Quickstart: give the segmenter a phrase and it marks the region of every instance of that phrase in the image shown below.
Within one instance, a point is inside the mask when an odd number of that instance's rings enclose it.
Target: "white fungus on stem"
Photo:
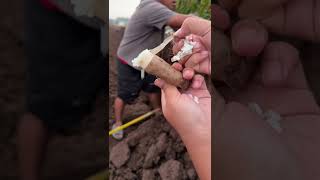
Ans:
[[[174,56],[171,59],[172,63],[173,62],[179,61],[185,57],[185,56],[193,54],[192,53],[192,51],[196,43],[196,42],[191,41],[187,39],[184,39],[184,44],[180,51]]]
[[[143,51],[137,56],[137,57],[132,60],[132,63],[134,67],[142,68],[142,70],[144,70],[148,73],[156,76],[171,84],[179,87],[183,89],[186,89],[189,85],[189,81],[183,79],[182,74],[181,72],[175,69],[169,64],[161,58],[158,56],[154,54],[147,49]]]

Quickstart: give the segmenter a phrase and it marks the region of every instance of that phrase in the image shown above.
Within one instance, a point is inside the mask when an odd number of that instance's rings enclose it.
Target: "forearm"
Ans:
[[[186,146],[188,152],[199,176],[201,180],[211,180],[211,123],[206,124],[208,125],[202,125],[198,127],[197,127],[196,123],[193,127],[186,127],[180,124],[172,124],[175,128]],[[211,122],[211,117],[206,117],[206,120],[204,119],[197,119],[197,122],[200,123],[203,121],[208,121]]]
[[[192,17],[192,15],[190,15],[178,14],[173,16],[168,20],[167,25],[169,25],[171,28],[176,29],[177,29],[181,27],[185,19],[189,18],[187,17]]]
[[[211,180],[211,136],[207,137],[205,138],[207,139],[198,139],[196,138],[191,141],[187,140],[183,140],[187,148],[188,152],[199,176],[201,180]]]

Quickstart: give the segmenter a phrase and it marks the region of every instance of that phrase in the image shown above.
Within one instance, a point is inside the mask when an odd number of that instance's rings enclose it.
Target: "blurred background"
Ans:
[[[16,140],[16,125],[18,120],[25,110],[25,74],[26,62],[24,50],[24,33],[23,20],[24,8],[23,1],[19,0],[12,0],[10,1],[5,1],[0,7],[0,101],[0,179],[7,180],[13,180],[17,179],[17,163]],[[50,140],[43,168],[44,175],[44,179],[83,179],[101,170],[106,168],[106,137],[105,132],[106,126],[105,122],[106,116],[106,102],[105,97],[100,96],[97,101],[95,111],[85,120],[78,126],[69,131],[65,134],[54,134]]]

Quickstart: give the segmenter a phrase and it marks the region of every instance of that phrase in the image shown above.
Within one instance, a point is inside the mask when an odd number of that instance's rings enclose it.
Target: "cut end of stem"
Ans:
[[[155,54],[151,53],[148,49],[146,49],[140,53],[137,57],[132,60],[132,63],[134,67],[138,67],[144,69],[146,68],[151,61],[154,55]]]

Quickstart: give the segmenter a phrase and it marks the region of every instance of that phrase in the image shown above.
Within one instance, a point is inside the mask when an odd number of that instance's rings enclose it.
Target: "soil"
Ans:
[[[109,179],[114,180],[130,180],[134,179],[153,180],[163,179],[164,180],[189,180],[199,179],[194,168],[184,145],[175,130],[170,126],[162,115],[157,114],[147,119],[142,122],[125,129],[125,136],[123,140],[117,141],[110,137],[109,138]],[[117,90],[116,49],[118,46],[124,31],[124,28],[111,25],[109,28],[109,35],[110,39],[109,48],[110,46],[109,55],[109,129],[114,121],[113,103],[117,94]],[[141,95],[134,104],[126,106],[124,114],[124,123],[125,123],[151,110],[151,108],[148,104],[145,93],[141,93]]]
[[[0,179],[12,180],[17,179],[18,173],[17,168],[16,133],[15,128],[18,121],[24,111],[25,91],[25,68],[26,64],[25,59],[23,39],[23,3],[19,0],[6,1],[0,8],[0,106],[0,117],[1,121],[0,130]],[[44,179],[84,179],[89,176],[106,168],[106,136],[105,132],[106,106],[106,99],[100,96],[97,101],[95,111],[87,118],[83,122],[79,127],[75,127],[67,136],[59,134],[53,135],[49,143],[45,164],[43,166]]]

